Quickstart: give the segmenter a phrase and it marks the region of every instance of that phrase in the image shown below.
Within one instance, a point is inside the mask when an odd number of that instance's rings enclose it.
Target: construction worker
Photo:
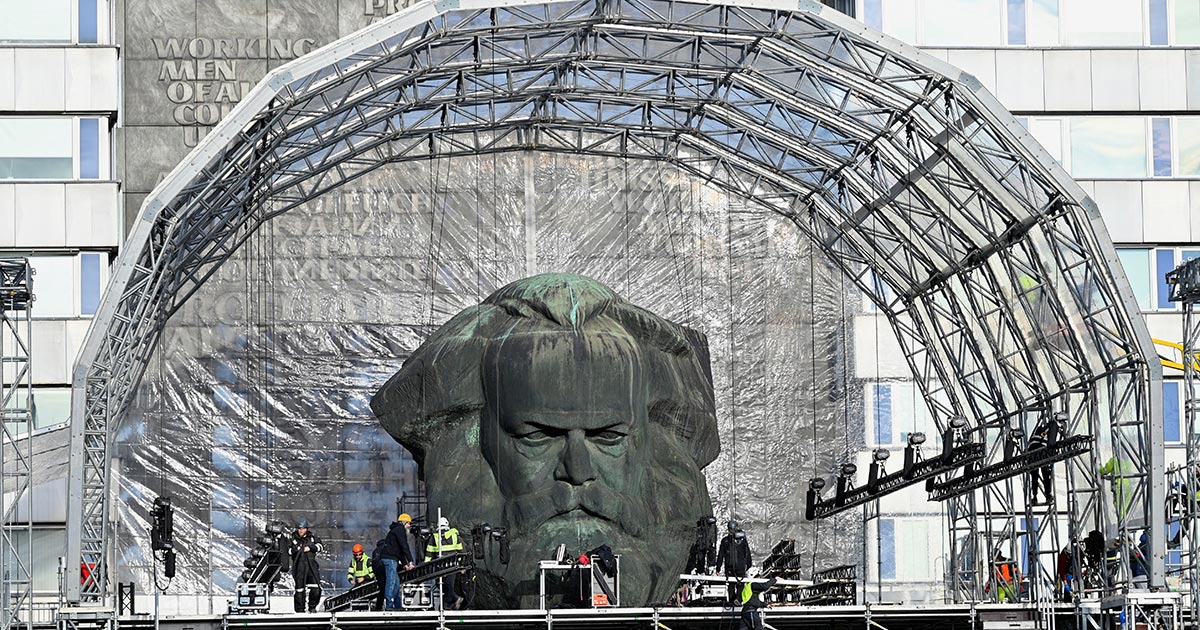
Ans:
[[[1034,428],[1029,438],[1026,452],[1033,452],[1054,445],[1058,440],[1060,429],[1060,413],[1042,417]],[[1053,493],[1053,464],[1043,466],[1029,475],[1031,491],[1030,496],[1031,504],[1036,505],[1039,485],[1042,487],[1046,505],[1051,504]]]
[[[997,550],[993,564],[993,583],[996,584],[999,603],[1017,602],[1017,586],[1020,579],[1017,565],[1005,556],[1002,551]]]
[[[320,538],[309,530],[309,522],[305,519],[300,519],[290,541],[289,552],[295,589],[294,600],[294,612],[315,612],[321,596],[319,566],[316,557],[324,548]]]
[[[399,572],[402,567],[405,571],[414,567],[414,555],[408,541],[407,530],[411,526],[412,518],[406,513],[401,513],[396,520],[390,524],[388,533],[381,546],[380,553],[385,572],[384,591],[384,610],[399,610],[403,608],[402,589],[399,580]]]
[[[351,586],[356,586],[375,579],[375,575],[372,566],[371,558],[364,553],[364,547],[360,544],[355,544],[352,549],[352,558],[348,568],[347,579]]]
[[[721,540],[717,556],[716,572],[720,574],[723,566],[725,577],[744,578],[752,564],[752,556],[745,533],[738,526],[736,521],[730,520],[727,525],[727,533]],[[741,589],[741,579],[736,582],[730,580],[727,584],[728,599],[732,604],[739,601]]]
[[[1135,470],[1128,460],[1113,456],[1102,465],[1099,471],[1101,477],[1109,480],[1114,505],[1118,518],[1124,518],[1132,505],[1134,490],[1133,483],[1127,475]]]
[[[448,519],[441,516],[438,521],[438,526],[426,547],[424,562],[427,563],[444,555],[459,552],[464,549],[457,529],[450,526]],[[454,609],[458,601],[458,596],[456,592],[456,581],[457,573],[452,573],[444,578],[442,582],[442,602],[443,608]]]
[[[773,577],[764,583],[754,583],[746,582],[741,588],[739,600],[742,606],[740,618],[739,630],[764,630],[765,626],[761,610],[765,605],[759,595],[773,587],[778,579]]]

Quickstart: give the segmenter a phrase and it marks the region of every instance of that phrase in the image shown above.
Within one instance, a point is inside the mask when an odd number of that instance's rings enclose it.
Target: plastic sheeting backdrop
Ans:
[[[170,320],[118,436],[119,522],[116,534],[117,580],[137,582],[139,593],[151,589],[147,507],[157,494],[173,496],[180,570],[172,592],[224,594],[232,590],[254,537],[269,520],[308,517],[329,547],[321,562],[326,585],[342,586],[350,546],[362,542],[370,548],[395,516],[396,498],[417,488],[416,465],[376,422],[367,404],[372,394],[435,327],[514,279],[554,270],[595,277],[639,306],[708,334],[723,452],[706,471],[715,511],[722,522],[732,514],[748,532],[759,560],[779,537],[796,537],[807,555],[817,545],[816,567],[861,562],[861,515],[857,509],[817,526],[803,521],[804,492],[815,471],[828,477],[846,454],[861,451],[863,430],[862,386],[854,384],[853,317],[862,311],[862,297],[788,219],[711,188],[663,163],[525,152],[386,167],[269,222]]]

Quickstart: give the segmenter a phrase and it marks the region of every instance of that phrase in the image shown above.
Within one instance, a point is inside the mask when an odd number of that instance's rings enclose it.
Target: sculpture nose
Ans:
[[[566,444],[560,459],[556,477],[559,481],[565,481],[575,485],[582,485],[587,482],[595,480],[595,472],[591,461],[586,439],[583,431],[568,431],[566,438]]]

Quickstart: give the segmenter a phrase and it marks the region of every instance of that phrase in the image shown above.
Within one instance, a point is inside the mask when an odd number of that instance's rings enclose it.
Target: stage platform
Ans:
[[[304,614],[272,614],[209,616],[166,617],[160,620],[160,630],[226,630],[232,628],[251,630],[362,630],[384,627],[409,628],[529,628],[595,629],[654,628],[670,630],[693,629],[729,630],[737,627],[739,609],[714,607],[690,607],[686,608],[625,608],[586,610],[507,610],[452,611],[441,615],[435,611],[393,612],[355,612]],[[765,619],[769,627],[781,630],[800,628],[819,628],[824,629],[883,627],[887,630],[983,628],[985,619],[990,627],[1029,628],[1035,611],[1028,605],[903,605],[873,604],[869,606],[830,606],[814,607],[788,606],[767,609]],[[144,615],[119,618],[119,628],[150,630],[154,627],[154,618]],[[1060,620],[1059,627],[1074,627],[1074,608],[1062,606],[1056,609]]]

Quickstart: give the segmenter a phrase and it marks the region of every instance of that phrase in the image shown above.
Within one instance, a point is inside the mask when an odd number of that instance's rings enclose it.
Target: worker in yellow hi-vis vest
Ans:
[[[432,535],[426,548],[424,561],[427,563],[434,559],[444,555],[460,552],[464,549],[457,529],[450,526],[448,519],[440,516],[437,529]],[[457,573],[453,573],[442,579],[442,600],[443,608],[450,609],[456,609],[459,599],[456,591]]]

